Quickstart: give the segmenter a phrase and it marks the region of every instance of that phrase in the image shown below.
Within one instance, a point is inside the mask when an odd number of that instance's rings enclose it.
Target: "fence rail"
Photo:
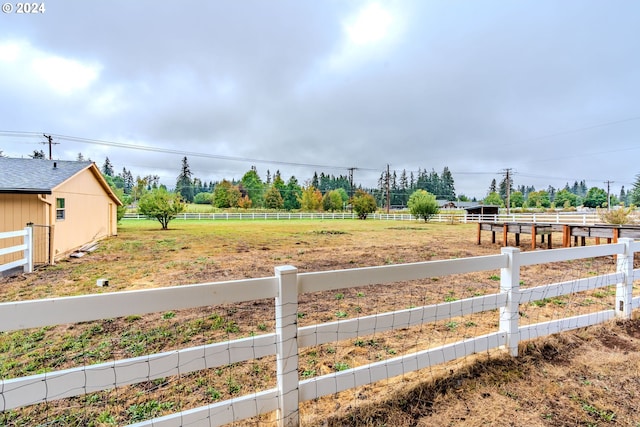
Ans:
[[[598,215],[593,212],[578,213],[572,212],[540,213],[526,213],[508,214],[504,213],[492,215],[472,215],[457,211],[451,211],[441,210],[439,214],[433,216],[430,220],[432,222],[449,223],[453,222],[466,223],[483,221],[498,222],[556,223],[563,224],[594,224],[600,222]],[[342,219],[357,219],[357,215],[349,212],[248,212],[224,212],[220,213],[180,213],[175,218],[179,220],[306,220],[319,219],[323,220]],[[368,217],[377,220],[416,221],[416,217],[408,213],[373,213]],[[123,219],[128,220],[138,220],[147,219],[144,215],[133,213],[126,213]]]
[[[22,238],[22,243],[18,245],[14,245],[9,247],[0,248],[0,257],[6,256],[11,254],[22,253],[22,257],[16,260],[2,264],[0,264],[0,273],[20,267],[23,267],[23,271],[28,273],[33,271],[33,232],[31,227],[26,227],[25,229],[16,231],[0,233],[0,240],[9,239]]]
[[[500,254],[468,258],[322,272],[301,273],[293,266],[276,267],[272,277],[154,289],[5,303],[0,304],[0,331],[12,331],[44,326],[97,320],[169,310],[203,307],[264,299],[275,299],[276,332],[228,341],[34,375],[2,380],[0,384],[0,410],[6,410],[141,382],[213,368],[272,355],[276,356],[277,387],[138,423],[133,425],[163,427],[186,425],[217,426],[276,411],[280,425],[299,425],[299,404],[303,402],[489,350],[503,347],[513,356],[517,356],[519,341],[600,323],[615,317],[630,318],[632,310],[640,306],[640,297],[632,298],[633,282],[640,279],[640,270],[633,270],[634,253],[640,251],[640,244],[626,238],[615,244],[521,253],[518,248],[504,247]],[[500,269],[500,293],[303,327],[297,325],[298,301],[301,294],[354,287],[493,270]],[[490,333],[337,372],[303,380],[298,377],[299,348],[386,331],[392,331],[492,310],[499,310],[498,329]],[[535,300],[591,290],[616,284],[615,304],[606,310],[534,324],[520,325],[519,306]],[[616,272],[571,281],[520,289],[520,271],[523,266],[605,256],[616,256]]]

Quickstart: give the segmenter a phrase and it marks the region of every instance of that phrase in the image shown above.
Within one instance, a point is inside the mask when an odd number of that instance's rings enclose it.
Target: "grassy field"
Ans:
[[[476,245],[476,225],[347,220],[281,221],[172,221],[169,230],[161,230],[157,221],[122,221],[118,236],[102,241],[96,251],[81,258],[72,258],[29,274],[0,279],[0,300],[8,301],[190,284],[273,275],[275,265],[292,265],[305,272],[456,258],[499,253],[498,245]],[[538,425],[542,426],[615,425],[639,426],[637,390],[640,385],[639,323],[631,320],[524,344],[517,360],[500,354],[484,355],[354,390],[306,404],[302,409],[304,425],[426,426],[431,425]],[[161,313],[3,334],[0,338],[0,370],[4,379],[38,372],[135,356],[273,331],[273,302],[259,302]],[[269,359],[139,385],[1,414],[0,425],[120,425],[274,386],[273,360]],[[300,297],[300,326],[498,292],[498,271],[307,295]],[[305,349],[300,360],[300,378],[308,378],[495,330],[496,316],[489,314],[388,334],[380,334],[351,342]],[[601,309],[613,304],[611,289],[576,298],[555,298],[522,307],[522,323],[550,320],[555,316]],[[533,267],[522,270],[522,287],[587,276],[613,270],[612,259],[594,259],[579,263],[560,263],[554,268]],[[271,417],[240,424],[271,425]],[[95,286],[99,277],[110,280],[108,289]],[[532,246],[523,237],[523,251]]]

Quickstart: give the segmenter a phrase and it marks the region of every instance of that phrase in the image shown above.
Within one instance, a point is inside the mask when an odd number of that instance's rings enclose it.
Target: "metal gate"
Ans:
[[[42,225],[32,224],[33,232],[33,261],[34,267],[46,265],[50,265],[51,241],[52,227],[47,225]]]

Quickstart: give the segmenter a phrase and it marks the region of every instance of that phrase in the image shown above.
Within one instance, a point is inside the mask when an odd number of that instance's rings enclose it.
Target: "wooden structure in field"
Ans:
[[[534,223],[516,223],[478,222],[477,243],[481,245],[481,231],[490,231],[492,235],[492,243],[496,243],[496,234],[500,233],[502,237],[502,247],[508,246],[508,237],[509,233],[515,234],[515,245],[520,246],[520,234],[526,234],[531,235],[531,248],[536,249],[538,235],[541,241],[544,246],[546,236],[546,248],[552,249],[552,233],[562,233],[562,247],[571,247],[571,240],[574,239],[574,246],[586,246],[586,238],[595,238],[595,244],[600,244],[602,239],[607,239],[607,243],[616,243],[619,238],[625,238],[640,239],[640,226],[603,224],[588,225],[580,224]]]

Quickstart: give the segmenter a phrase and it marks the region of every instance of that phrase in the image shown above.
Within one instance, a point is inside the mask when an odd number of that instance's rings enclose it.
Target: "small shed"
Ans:
[[[475,206],[466,207],[465,209],[468,215],[498,215],[500,207],[495,205],[477,205]]]
[[[51,263],[88,244],[110,236],[117,235],[117,207],[123,205],[103,177],[95,163],[88,161],[70,161],[0,157],[0,232],[20,230],[31,224],[34,228],[34,263]],[[13,260],[0,258],[0,263],[9,262]]]

